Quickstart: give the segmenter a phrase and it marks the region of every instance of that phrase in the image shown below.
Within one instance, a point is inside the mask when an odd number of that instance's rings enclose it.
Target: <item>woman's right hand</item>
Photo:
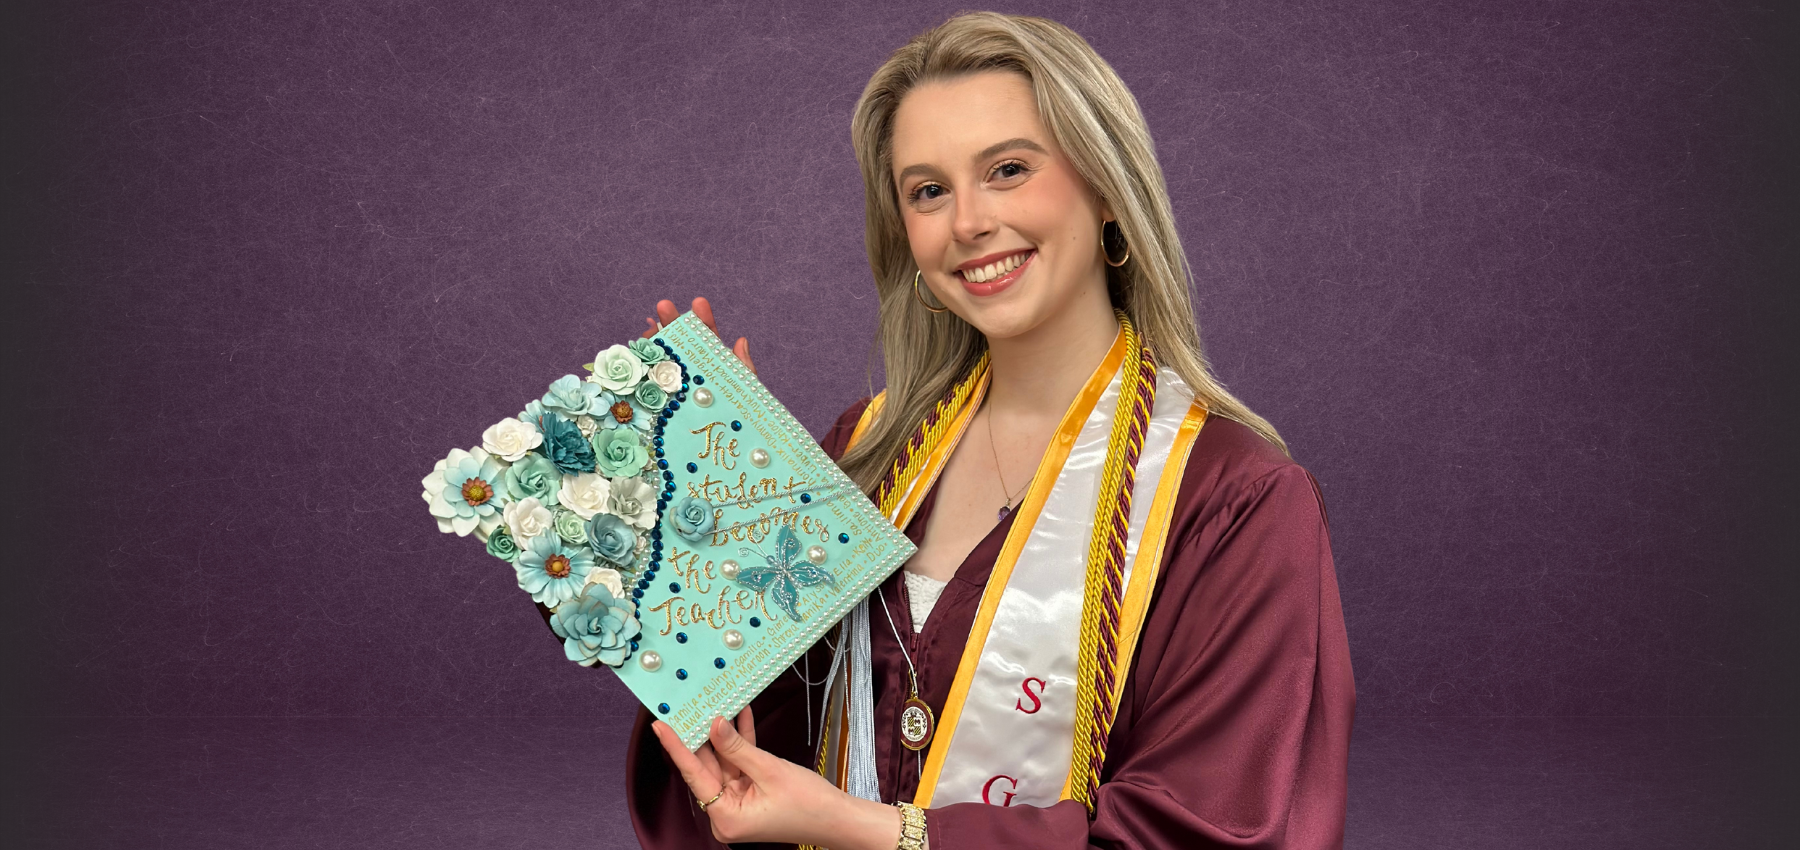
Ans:
[[[645,317],[649,328],[640,336],[648,338],[660,331],[663,325],[675,321],[681,313],[672,301],[665,299],[656,304],[656,317]],[[693,299],[691,309],[704,324],[717,335],[717,326],[709,302],[704,297]],[[732,346],[732,351],[754,375],[756,369],[748,353],[746,338],[740,336]]]

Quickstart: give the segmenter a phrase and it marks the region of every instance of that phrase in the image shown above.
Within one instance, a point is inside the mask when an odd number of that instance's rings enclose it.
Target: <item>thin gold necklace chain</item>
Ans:
[[[1035,479],[1035,475],[1016,493],[1012,493],[1006,484],[1001,469],[992,428],[992,408],[988,407],[986,413],[986,425],[990,440],[990,451],[994,461],[996,473],[1003,490],[1003,494],[1008,494],[1004,510],[1010,512],[1016,497],[1030,487],[1031,481]]]

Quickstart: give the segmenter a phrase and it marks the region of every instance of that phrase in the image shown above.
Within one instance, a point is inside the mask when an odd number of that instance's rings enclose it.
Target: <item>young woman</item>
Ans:
[[[779,842],[852,850],[1113,846],[1314,848],[1341,846],[1353,684],[1323,505],[1311,475],[1291,460],[1274,429],[1219,386],[1204,363],[1189,297],[1189,274],[1144,119],[1115,72],[1074,32],[1041,18],[978,13],[958,16],[908,42],[877,71],[856,107],[852,130],[866,185],[867,246],[879,293],[887,389],[845,411],[823,445],[918,546],[917,555],[733,722],[715,720],[710,743],[690,754],[665,725],[641,711],[627,757],[633,822],[644,848],[716,847],[715,842]],[[667,300],[657,306],[663,322],[677,315]]]

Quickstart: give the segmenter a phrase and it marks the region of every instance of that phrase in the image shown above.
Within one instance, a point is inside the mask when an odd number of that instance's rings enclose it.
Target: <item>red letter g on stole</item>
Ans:
[[[1027,709],[1023,704],[1023,698],[1016,701],[1015,708],[1023,713],[1034,714],[1040,710],[1042,705],[1040,697],[1046,686],[1045,680],[1034,677],[1028,677],[1020,684],[1026,698],[1032,699],[1033,705]],[[1032,693],[1032,683],[1037,683],[1037,693]]]
[[[994,805],[989,798],[991,788],[998,780],[1007,780],[1015,790],[1017,785],[1017,780],[1009,776],[1003,775],[996,775],[984,783],[982,790],[982,800],[984,804]],[[1015,796],[1014,790],[1003,791],[1004,801],[998,805],[1002,807],[1008,807]]]

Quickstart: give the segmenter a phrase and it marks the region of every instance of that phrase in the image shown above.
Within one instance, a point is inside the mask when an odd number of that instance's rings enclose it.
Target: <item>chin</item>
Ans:
[[[998,303],[985,303],[978,306],[971,305],[962,314],[964,319],[990,340],[1011,338],[1025,335],[1043,324],[1045,313],[1043,305],[1033,303],[1036,299],[1020,298]]]

